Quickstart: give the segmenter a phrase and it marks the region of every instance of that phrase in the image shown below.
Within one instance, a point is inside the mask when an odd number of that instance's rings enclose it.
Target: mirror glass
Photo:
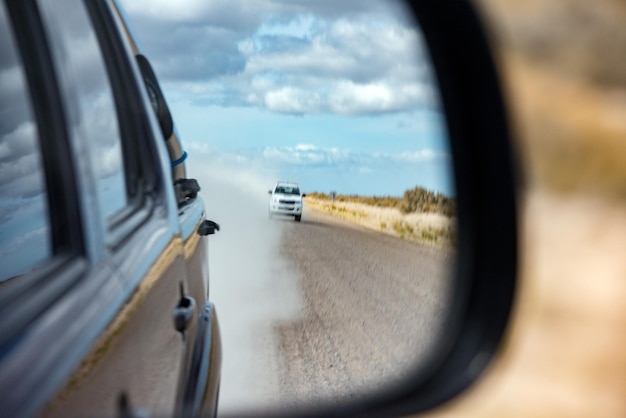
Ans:
[[[222,231],[210,238],[210,299],[216,303],[222,335],[223,356],[219,412],[232,414],[324,402],[359,399],[401,379],[410,369],[424,363],[437,344],[448,308],[456,238],[455,193],[445,119],[423,36],[402,3],[387,1],[192,1],[174,2],[122,1],[144,54],[150,59],[172,112],[176,126],[188,155],[188,174],[200,182],[208,218],[219,223]],[[276,193],[279,180],[298,184],[299,194]],[[271,214],[272,205],[288,215]]]

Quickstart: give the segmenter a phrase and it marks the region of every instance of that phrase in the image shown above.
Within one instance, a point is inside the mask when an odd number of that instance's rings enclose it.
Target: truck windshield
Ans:
[[[298,187],[278,186],[275,191],[275,193],[285,194],[292,195],[300,195],[300,192]]]

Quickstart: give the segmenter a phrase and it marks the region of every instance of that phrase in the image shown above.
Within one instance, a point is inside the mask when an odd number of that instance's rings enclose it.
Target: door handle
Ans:
[[[184,289],[183,283],[181,281],[180,286],[180,299],[173,311],[173,315],[174,327],[178,332],[182,333],[186,330],[193,315],[195,307],[195,300],[191,297],[185,294]]]

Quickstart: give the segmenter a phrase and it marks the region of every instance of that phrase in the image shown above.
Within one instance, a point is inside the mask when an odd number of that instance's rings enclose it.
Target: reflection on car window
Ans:
[[[101,50],[89,19],[85,6],[82,2],[56,0],[39,2],[43,12],[45,25],[49,30],[53,46],[58,73],[66,85],[66,89],[78,99],[78,109],[70,109],[70,121],[73,139],[79,142],[76,146],[79,153],[87,154],[80,157],[87,158],[94,176],[96,195],[102,215],[105,221],[128,204],[120,134],[113,95]]]
[[[17,53],[15,41],[8,22],[4,4],[0,2],[0,282],[28,272],[50,257],[52,252],[45,183],[37,129],[30,100],[28,96],[25,75]]]

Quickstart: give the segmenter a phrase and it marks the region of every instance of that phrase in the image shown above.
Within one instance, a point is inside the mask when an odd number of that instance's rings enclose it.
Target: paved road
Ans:
[[[309,402],[324,399],[346,399],[362,394],[384,381],[396,379],[429,349],[441,326],[450,279],[449,272],[453,261],[452,252],[410,242],[345,223],[320,212],[307,210],[300,224],[288,218],[273,220],[283,227],[280,255],[298,271],[302,304],[300,313],[296,318],[278,323],[274,328],[278,332],[280,404]]]
[[[203,189],[201,193],[207,205],[207,216],[221,224],[221,231],[210,238],[210,296],[217,306],[222,336],[223,356],[219,414],[223,416],[239,416],[268,408],[272,409],[320,399],[351,397],[382,379],[391,379],[427,349],[438,329],[445,303],[451,257],[449,253],[344,224],[332,218],[306,210],[300,224],[288,218],[269,220],[267,216],[267,184],[252,174],[220,170],[199,159],[194,167]]]

